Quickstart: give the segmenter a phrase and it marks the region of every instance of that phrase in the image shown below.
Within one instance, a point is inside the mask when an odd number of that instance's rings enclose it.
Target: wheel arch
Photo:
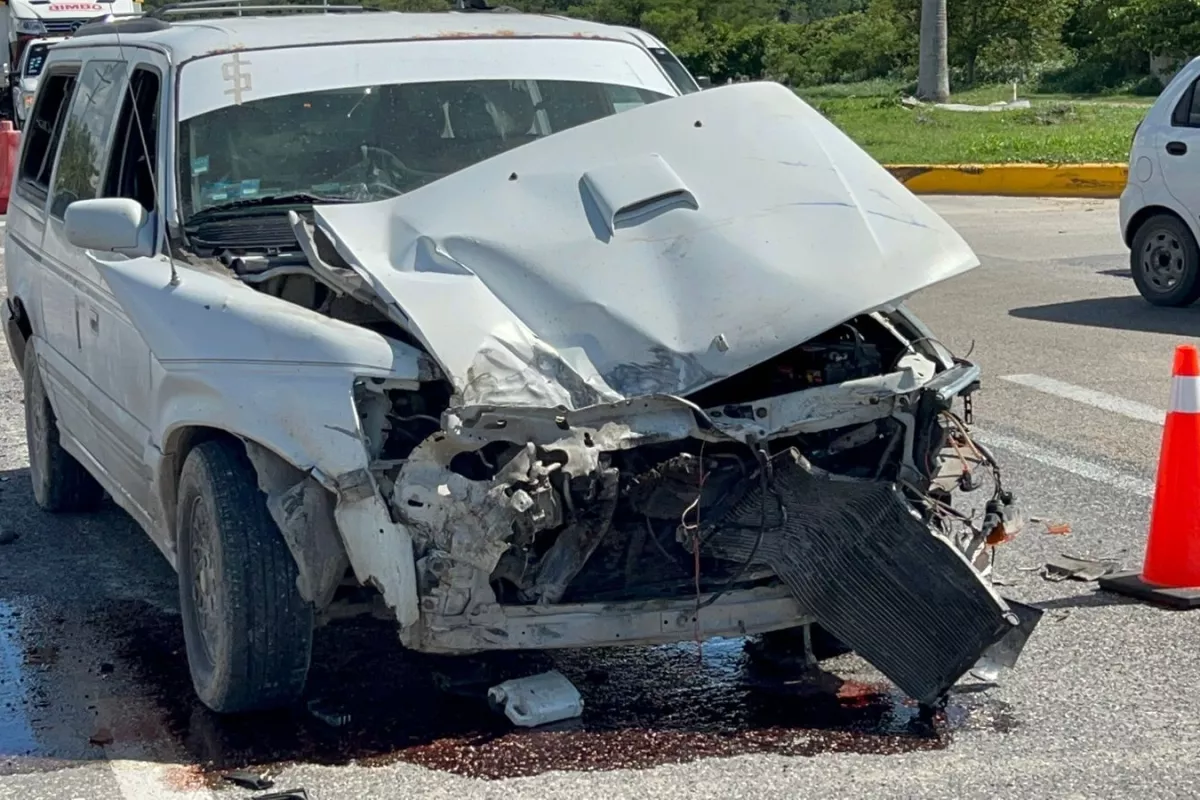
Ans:
[[[1124,242],[1127,247],[1131,247],[1137,232],[1147,220],[1158,215],[1166,215],[1174,217],[1182,223],[1200,243],[1200,238],[1196,226],[1177,210],[1166,205],[1152,204],[1139,209],[1130,219],[1123,233]]]
[[[165,440],[158,478],[160,501],[163,507],[165,527],[172,551],[176,551],[178,533],[177,516],[179,486],[184,466],[191,452],[204,443],[216,441],[226,442],[244,452],[257,477],[259,492],[269,497],[300,484],[304,510],[302,526],[288,526],[281,510],[268,507],[270,514],[286,544],[300,573],[299,586],[302,596],[319,610],[328,606],[349,567],[349,559],[333,514],[337,499],[335,493],[314,479],[310,471],[302,468],[263,441],[211,425],[194,424],[179,426],[171,431]]]

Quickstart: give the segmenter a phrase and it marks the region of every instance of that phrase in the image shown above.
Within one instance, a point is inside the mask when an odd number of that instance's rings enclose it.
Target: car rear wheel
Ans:
[[[237,713],[275,708],[291,704],[303,693],[310,662],[313,631],[313,610],[297,590],[297,568],[288,548],[269,513],[253,469],[240,442],[215,440],[200,443],[188,455],[180,477],[177,511],[177,559],[181,607],[187,655],[194,688],[203,703],[217,713]]]
[[[1194,236],[1184,223],[1173,215],[1158,214],[1145,221],[1136,232],[1131,247],[1131,268],[1134,281],[1141,295],[1149,302],[1157,306],[1178,307],[1190,305],[1200,298],[1200,250]]]
[[[24,358],[25,418],[31,480],[35,502],[43,510],[57,513],[93,511],[103,502],[104,490],[86,469],[61,445],[57,419],[45,390],[40,374],[35,353],[29,348]]]

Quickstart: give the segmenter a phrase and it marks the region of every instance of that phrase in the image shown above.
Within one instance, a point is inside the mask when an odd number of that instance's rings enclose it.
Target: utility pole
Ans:
[[[918,98],[925,101],[946,102],[950,96],[947,45],[948,41],[947,0],[922,0],[920,28]]]

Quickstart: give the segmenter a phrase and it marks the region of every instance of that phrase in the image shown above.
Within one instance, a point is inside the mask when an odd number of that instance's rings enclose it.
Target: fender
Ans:
[[[394,523],[369,471],[369,459],[352,395],[354,380],[369,377],[385,378],[416,390],[421,382],[438,379],[436,368],[420,350],[363,328],[333,319],[252,289],[225,275],[182,266],[173,284],[166,259],[137,259],[115,262],[92,259],[151,351],[150,441],[146,443],[146,460],[153,470],[163,546],[173,552],[173,515],[176,460],[185,432],[198,427],[216,429],[255,443],[319,482],[337,496],[335,515],[352,568],[360,581],[377,586],[403,626],[418,619],[415,571],[410,532]]]

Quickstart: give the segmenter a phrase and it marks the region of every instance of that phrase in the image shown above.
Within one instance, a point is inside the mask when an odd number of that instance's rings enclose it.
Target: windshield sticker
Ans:
[[[192,158],[191,165],[192,174],[196,176],[206,173],[209,169],[210,159],[208,155]]]
[[[253,196],[259,193],[261,182],[259,179],[241,180],[240,189],[240,193],[242,197]]]
[[[250,66],[250,62],[241,61],[241,54],[235,52],[229,61],[223,63],[221,68],[223,79],[231,84],[231,88],[225,90],[223,94],[232,96],[234,104],[241,105],[243,100],[243,94],[252,90],[252,77],[250,72],[244,70],[244,68]]]
[[[205,185],[202,189],[202,195],[205,200],[211,202],[216,202],[223,201],[229,198],[230,190],[236,185],[224,181],[214,183]]]

